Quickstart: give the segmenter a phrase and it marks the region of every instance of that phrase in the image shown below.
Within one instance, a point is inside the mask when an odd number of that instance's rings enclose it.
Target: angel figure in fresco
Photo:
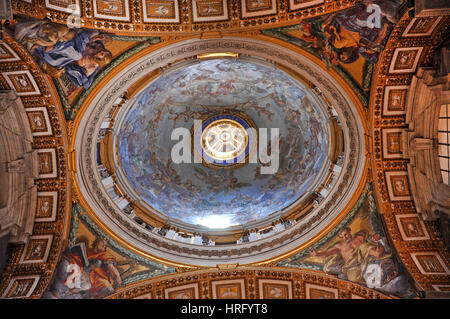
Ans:
[[[227,180],[225,184],[227,188],[232,190],[237,189],[244,187],[251,186],[251,184],[249,183],[242,182],[238,182],[238,178],[234,177],[230,178],[232,179]]]
[[[118,267],[116,257],[107,251],[107,243],[105,239],[100,238],[96,238],[89,249],[85,243],[81,242],[71,247],[64,253],[58,266],[56,278],[48,291],[42,296],[45,298],[92,298],[103,296],[112,292],[123,283]]]
[[[229,174],[225,174],[220,171],[205,171],[197,167],[194,167],[194,175],[198,178],[203,181],[207,184],[208,192],[204,195],[216,194],[222,191],[229,193],[230,191],[244,187],[251,186],[251,183],[239,182],[237,178],[233,176],[233,171],[230,169]]]
[[[183,120],[186,123],[190,121],[191,119],[198,118],[205,114],[205,112],[197,111],[193,111],[188,105],[185,110],[185,111],[178,113],[176,112],[172,109],[169,110],[169,114],[174,116],[169,116],[168,119],[174,121],[174,126]]]
[[[219,175],[212,171],[205,171],[202,169],[196,166],[194,166],[194,175],[199,179],[203,181],[208,184],[215,185],[220,185],[223,181],[224,177]]]
[[[266,103],[266,107],[260,106],[256,103],[252,105],[253,109],[260,114],[264,115],[270,120],[268,121],[272,121],[272,116],[275,114],[269,110],[270,106],[270,103]]]
[[[180,182],[176,184],[180,186],[184,189],[190,192],[195,194],[199,194],[201,192],[201,188],[198,186],[193,184],[191,180],[189,179],[188,179],[184,182]]]

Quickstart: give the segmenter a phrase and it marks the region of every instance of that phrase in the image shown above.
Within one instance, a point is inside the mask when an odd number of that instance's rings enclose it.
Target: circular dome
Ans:
[[[143,255],[177,265],[215,266],[219,264],[246,264],[272,261],[313,243],[348,212],[350,202],[361,192],[365,169],[364,132],[359,111],[352,98],[336,79],[303,53],[258,39],[226,37],[215,39],[194,39],[176,42],[159,49],[149,48],[130,63],[118,65],[112,77],[84,103],[76,122],[74,149],[75,181],[83,206],[112,236],[131,249]],[[195,120],[203,121],[220,114],[239,114],[240,118],[253,121],[257,134],[258,146],[256,162],[250,156],[247,163],[226,168],[208,167],[201,157],[196,163],[194,151],[184,158],[184,146],[191,143]],[[227,56],[230,51],[239,59],[203,59],[198,56]],[[172,152],[188,161],[174,163]],[[277,132],[279,137],[279,156],[271,157],[276,151]],[[275,173],[262,174],[273,165]]]
[[[135,199],[164,216],[187,224],[223,228],[235,225],[241,225],[268,217],[277,218],[284,209],[297,201],[317,186],[323,176],[322,171],[327,168],[328,136],[328,118],[325,107],[312,90],[282,71],[251,60],[223,59],[200,60],[174,70],[168,69],[166,73],[151,82],[122,112],[121,126],[117,126],[118,163],[124,172],[118,183],[127,184],[134,190]],[[187,148],[179,151],[177,145],[183,142],[176,133],[180,128],[190,132],[198,120],[203,124],[193,133],[194,149],[202,153],[203,161],[195,163],[194,152],[186,157]],[[259,144],[259,153],[240,166],[230,165],[244,161],[249,151],[248,141],[255,145],[257,137],[268,140]],[[180,164],[174,157],[180,156],[184,159]],[[268,166],[274,167],[269,173],[264,173]],[[257,128],[252,134],[251,127]]]

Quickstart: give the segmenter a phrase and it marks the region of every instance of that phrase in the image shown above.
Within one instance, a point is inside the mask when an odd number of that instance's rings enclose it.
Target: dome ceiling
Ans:
[[[244,224],[252,220],[264,218],[273,213],[281,211],[296,201],[317,185],[317,179],[326,162],[328,149],[328,117],[320,100],[313,96],[314,92],[282,71],[247,60],[233,59],[204,60],[162,75],[142,91],[127,109],[120,127],[117,127],[118,159],[128,182],[131,186],[147,204],[170,218],[176,218],[187,223],[209,225],[214,228],[223,228],[230,225]],[[270,139],[272,128],[278,128],[280,139],[279,170],[274,174],[261,174],[261,162],[248,164],[229,169],[210,167],[201,163],[173,163],[172,150],[177,141],[171,141],[172,132],[177,128],[182,127],[191,130],[195,121],[225,111],[241,111],[252,119],[258,129],[265,128]],[[220,220],[221,224],[207,224],[212,220]],[[267,144],[258,146],[267,152]]]
[[[143,51],[133,60],[117,69],[105,85],[88,99],[80,110],[84,117],[76,125],[74,144],[79,165],[75,175],[80,192],[93,214],[126,243],[145,253],[177,264],[214,265],[218,263],[250,263],[274,257],[314,238],[326,227],[338,221],[343,209],[349,209],[348,200],[361,190],[364,177],[363,128],[352,100],[333,78],[309,59],[286,48],[260,40],[246,40],[230,37],[219,39],[178,41],[161,49]],[[184,128],[189,140],[195,120],[206,119],[205,125],[217,114],[227,114],[235,120],[240,118],[260,129],[280,129],[279,165],[272,174],[262,174],[258,169],[269,167],[264,156],[257,156],[262,163],[251,163],[225,169],[209,166],[204,163],[175,163],[172,157],[172,147],[180,143],[178,134],[172,141],[172,130]],[[235,52],[235,59],[216,58],[230,55],[225,52]],[[344,152],[342,138],[350,143]],[[267,147],[259,145],[260,151]]]
[[[9,258],[0,281],[0,298],[74,298],[78,294],[88,298],[118,297],[173,298],[189,295],[193,298],[222,298],[221,284],[251,298],[265,296],[275,285],[295,298],[380,298],[382,292],[404,297],[415,295],[420,298],[449,289],[449,254],[435,220],[423,220],[409,167],[415,164],[403,140],[417,83],[416,75],[432,64],[435,51],[449,30],[447,11],[413,17],[405,1],[347,1],[343,0],[279,1],[263,1],[166,0],[163,6],[150,8],[148,0],[117,0],[112,7],[109,0],[36,1],[12,1],[14,19],[3,21],[0,45],[0,88],[17,94],[29,119],[34,151],[39,154],[39,176],[34,179],[35,201],[30,224],[34,228],[26,243],[8,247]],[[168,134],[175,128],[186,128],[192,134],[194,120],[222,119],[223,115],[243,119],[253,128],[280,128],[280,168],[277,174],[265,176],[256,172],[260,164],[233,165],[223,170],[203,163],[177,164],[169,162],[171,148],[178,143]],[[80,62],[74,54],[71,66],[58,66],[57,73],[35,54],[35,49],[50,51],[57,40],[73,46],[59,33],[71,29],[74,35],[87,35],[88,47],[94,43],[113,59],[99,64],[84,87],[69,78],[70,67]],[[70,257],[90,258],[94,255],[114,262],[119,275],[104,282],[105,290],[93,291],[83,284],[82,291],[68,289],[68,261],[73,270],[82,265]],[[212,145],[217,137],[227,142],[236,132],[216,125],[204,141]],[[335,252],[346,237],[351,237],[352,257],[340,260]],[[381,26],[373,28],[363,23],[374,6],[380,6]],[[93,264],[79,272],[95,285],[97,280],[89,276],[106,270]],[[235,59],[203,59],[211,54],[233,55]],[[26,23],[35,20],[43,33],[26,28]],[[206,19],[197,5],[202,4],[204,13],[214,7]],[[78,54],[93,53],[81,46]],[[215,148],[212,157],[227,150]],[[22,31],[30,36],[24,39],[16,36]],[[400,106],[394,98],[402,96]],[[197,89],[203,94],[190,94]]]

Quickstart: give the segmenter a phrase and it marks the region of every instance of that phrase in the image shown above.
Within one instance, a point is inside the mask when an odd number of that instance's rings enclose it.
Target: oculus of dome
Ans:
[[[206,166],[229,167],[237,167],[247,162],[250,154],[253,156],[257,145],[257,136],[255,124],[249,117],[242,114],[226,112],[214,115],[202,121],[202,125],[196,128],[194,121],[193,133],[194,151],[200,154]]]

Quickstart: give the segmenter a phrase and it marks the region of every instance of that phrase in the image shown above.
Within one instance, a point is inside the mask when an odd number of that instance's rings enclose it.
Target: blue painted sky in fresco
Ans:
[[[243,224],[251,220],[265,217],[290,205],[306,192],[322,167],[327,154],[327,127],[322,123],[326,120],[311,97],[312,92],[297,81],[279,70],[247,61],[230,59],[215,59],[202,61],[160,76],[141,92],[126,116],[118,135],[119,160],[129,182],[148,204],[167,216],[194,224],[211,215],[227,216],[231,224]],[[223,108],[241,111],[247,114],[259,128],[280,128],[280,168],[275,175],[259,175],[260,164],[249,164],[236,169],[212,169],[199,164],[176,164],[170,161],[171,148],[177,141],[171,141],[172,129],[179,127],[192,128],[194,120],[212,114]]]

